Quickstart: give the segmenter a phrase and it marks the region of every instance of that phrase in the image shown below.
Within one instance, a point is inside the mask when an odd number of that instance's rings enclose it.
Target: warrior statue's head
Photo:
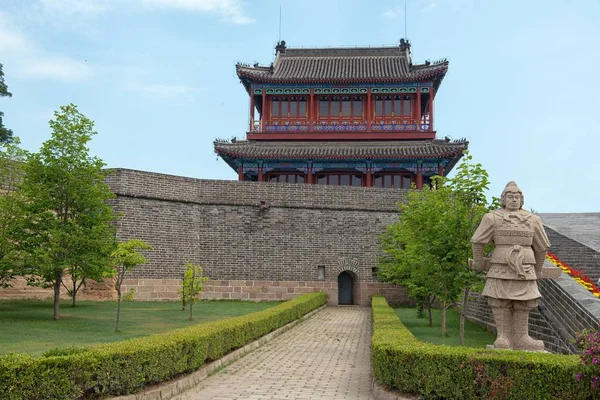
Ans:
[[[514,181],[510,181],[505,187],[501,195],[501,203],[502,207],[511,211],[522,209],[524,202],[524,197],[522,192]]]

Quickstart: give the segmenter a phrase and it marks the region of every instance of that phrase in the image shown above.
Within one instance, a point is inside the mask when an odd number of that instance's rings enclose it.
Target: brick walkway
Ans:
[[[372,399],[370,392],[371,379],[370,370],[370,309],[354,307],[328,307],[319,313],[203,381],[196,387],[174,398],[178,400],[206,399],[217,400],[248,399],[352,399],[368,400]]]

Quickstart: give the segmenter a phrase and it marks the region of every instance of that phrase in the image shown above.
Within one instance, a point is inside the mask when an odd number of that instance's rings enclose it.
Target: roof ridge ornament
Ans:
[[[409,40],[407,39],[401,38],[399,44],[400,50],[409,50],[410,52],[411,45]]]
[[[411,51],[411,45],[409,40],[404,38],[400,38],[399,48],[400,52],[403,52],[408,62],[409,66],[412,66]]]
[[[285,53],[286,49],[286,42],[283,40],[282,40],[278,42],[275,48],[277,54],[278,53]]]

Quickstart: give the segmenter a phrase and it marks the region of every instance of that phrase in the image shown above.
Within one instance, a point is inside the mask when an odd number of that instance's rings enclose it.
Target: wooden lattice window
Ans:
[[[411,104],[412,100],[411,96],[375,96],[374,100],[375,104],[375,117],[410,117],[412,114],[412,109]]]
[[[305,178],[303,174],[293,173],[273,173],[269,175],[268,180],[269,182],[292,183],[305,183]]]
[[[345,186],[353,186],[358,187],[363,186],[363,178],[361,174],[339,173],[328,173],[324,174],[316,174],[316,180],[317,184],[322,185]]]
[[[271,99],[271,116],[273,119],[298,118],[306,118],[307,114],[307,98],[303,96],[282,97],[276,96]]]
[[[374,187],[385,188],[394,188],[409,189],[411,186],[411,179],[410,175],[406,174],[398,174],[383,173],[379,174],[374,174]]]
[[[364,109],[363,104],[363,96],[321,96],[319,99],[319,118],[329,118],[334,119],[338,118],[347,119],[359,117],[363,117],[363,113]]]

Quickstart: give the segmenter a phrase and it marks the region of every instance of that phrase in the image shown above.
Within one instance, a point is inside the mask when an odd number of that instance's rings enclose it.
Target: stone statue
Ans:
[[[544,351],[544,342],[532,339],[528,333],[528,320],[530,311],[536,307],[541,296],[537,286],[537,279],[542,277],[544,269],[543,264],[550,244],[539,217],[522,209],[524,200],[522,192],[513,180],[506,185],[501,197],[502,207],[485,215],[472,238],[474,258],[469,265],[476,270],[486,271],[486,282],[482,295],[487,297],[496,323],[497,337],[493,347],[499,349],[514,349],[534,351]],[[492,241],[496,245],[490,258],[485,258],[483,254],[484,246]],[[547,277],[556,277],[554,273]]]

